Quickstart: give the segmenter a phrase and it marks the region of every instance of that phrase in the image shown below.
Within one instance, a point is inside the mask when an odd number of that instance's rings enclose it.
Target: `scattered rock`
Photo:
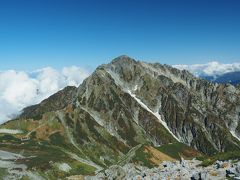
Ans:
[[[206,167],[198,166],[202,162],[194,159],[192,160],[186,160],[182,159],[181,161],[177,161],[173,162],[167,161],[162,162],[158,167],[151,168],[151,169],[143,166],[132,164],[131,163],[127,164],[122,167],[117,165],[112,166],[108,169],[103,172],[99,173],[95,176],[90,176],[86,177],[87,180],[106,179],[125,179],[142,180],[149,179],[153,180],[164,179],[178,179],[205,180],[209,180],[213,179],[220,180],[227,178],[235,179],[240,180],[240,163],[235,163],[231,161],[218,161],[213,165]]]

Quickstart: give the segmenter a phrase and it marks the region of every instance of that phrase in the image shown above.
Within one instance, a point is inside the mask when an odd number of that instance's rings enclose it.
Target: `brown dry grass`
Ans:
[[[68,179],[66,180],[84,180],[85,179],[84,176],[80,175],[74,175],[66,178]]]
[[[68,113],[72,113],[73,112],[73,108],[71,104],[69,104],[66,108],[66,112]]]
[[[218,173],[215,171],[210,171],[209,175],[210,174],[212,176],[218,176]]]
[[[150,146],[145,146],[144,148],[144,152],[149,154],[150,156],[149,160],[153,163],[153,164],[158,165],[162,162],[165,161],[175,161],[177,160],[165,154]]]
[[[55,132],[61,132],[59,133],[64,134],[64,129],[61,125],[61,128],[57,130],[55,129],[50,128],[47,124],[42,126],[41,125],[38,129],[37,127],[36,134],[37,139],[45,140],[48,139],[49,136]]]
[[[231,167],[230,166],[230,164],[226,162],[227,163],[223,163],[223,166],[222,164],[223,168]]]
[[[187,148],[185,149],[184,149],[180,155],[185,159],[189,159],[190,158],[191,160],[192,157],[196,157],[202,154],[197,151],[191,148]]]

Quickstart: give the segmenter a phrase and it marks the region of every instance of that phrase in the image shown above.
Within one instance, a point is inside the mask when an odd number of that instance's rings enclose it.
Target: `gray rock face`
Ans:
[[[48,98],[44,100],[40,103],[36,105],[31,106],[24,108],[22,114],[17,118],[30,118],[41,119],[42,114],[47,113],[45,112],[56,111],[65,108],[68,104],[72,103],[73,96],[77,93],[76,92],[77,88],[73,86],[68,86],[64,88],[65,89],[59,91]]]
[[[151,64],[137,61],[126,56],[122,56],[115,59],[109,64],[100,66],[90,77],[86,79],[78,89],[77,95],[75,103],[76,107],[82,107],[95,115],[95,119],[112,134],[131,146],[145,141],[149,141],[156,145],[164,144],[176,141],[180,141],[189,145],[207,154],[212,154],[218,151],[238,150],[240,146],[240,122],[240,90],[229,84],[221,85],[203,80],[195,77],[187,71],[181,71],[167,65],[155,64]]]
[[[48,148],[59,151],[61,155],[60,159],[53,157],[53,162],[62,163],[67,157],[91,167],[89,174],[97,173],[96,177],[88,177],[94,179],[149,179],[175,179],[210,179],[214,176],[221,178],[227,176],[238,178],[240,171],[240,164],[226,168],[224,162],[219,162],[210,168],[203,168],[197,167],[197,161],[166,162],[157,167],[163,160],[174,161],[183,157],[197,157],[200,153],[186,145],[188,145],[206,154],[212,155],[218,152],[240,150],[240,89],[229,84],[221,85],[209,82],[195,77],[187,71],[181,71],[167,65],[144,63],[124,56],[114,59],[111,63],[101,66],[78,87],[67,87],[37,105],[25,108],[19,118],[1,125],[2,130],[18,130],[25,133],[28,139],[24,141],[26,137],[21,134],[1,135],[1,146],[17,147],[23,150],[31,151],[39,150],[38,156],[42,157]],[[49,164],[47,157],[37,168],[45,167],[45,164]],[[133,162],[140,165],[129,164]],[[156,167],[150,169],[146,167]]]
[[[184,165],[178,161],[179,162],[165,162],[161,163],[158,167],[152,168],[151,169],[141,166],[133,164],[127,164],[122,167],[116,165],[111,167],[103,172],[100,173],[95,176],[88,176],[85,178],[86,180],[109,179],[135,179],[133,180],[142,179],[149,179],[153,180],[166,179],[172,179],[201,180],[199,179],[206,180],[213,180],[211,179],[222,180],[227,178],[225,177],[230,177],[234,179],[240,178],[239,174],[237,172],[237,168],[239,167],[239,163],[235,163],[231,161],[222,162],[222,161],[216,162],[224,165],[218,168],[217,169],[216,164],[207,167],[203,167],[199,166],[200,161],[194,160],[184,160]]]
[[[113,136],[130,148],[143,143],[149,142],[156,146],[173,142],[180,141],[191,146],[204,153],[211,154],[232,150],[240,149],[240,89],[229,84],[218,84],[209,82],[195,77],[186,70],[179,70],[167,65],[162,65],[157,63],[153,64],[137,61],[126,56],[120,56],[108,64],[99,66],[94,73],[81,84],[77,89],[73,87],[68,87],[52,96],[38,105],[25,108],[23,113],[19,118],[40,118],[43,113],[50,111],[57,111],[73,103],[73,110],[78,112],[77,118],[72,115],[66,120],[71,128],[78,117],[88,116],[100,126]],[[76,129],[72,131],[77,137],[81,129]],[[77,127],[80,127],[81,123],[77,123]],[[81,139],[81,144],[85,141]]]

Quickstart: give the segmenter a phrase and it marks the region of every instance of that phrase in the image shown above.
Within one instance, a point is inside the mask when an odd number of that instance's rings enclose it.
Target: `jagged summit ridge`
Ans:
[[[161,117],[171,132],[183,142],[192,146],[202,151],[209,153],[209,147],[205,148],[195,137],[204,138],[211,148],[214,148],[210,151],[221,151],[227,147],[220,147],[223,145],[212,132],[211,128],[218,129],[219,133],[224,129],[231,127],[235,131],[228,131],[227,139],[238,148],[240,146],[236,144],[237,129],[239,118],[229,118],[234,117],[238,114],[239,103],[238,98],[232,89],[236,89],[230,85],[220,85],[202,80],[195,77],[186,71],[181,71],[166,65],[156,64],[152,64],[134,60],[128,57],[123,56],[115,59],[112,63],[103,66],[94,73],[86,83],[87,87],[87,97],[81,91],[79,96],[83,95],[86,100],[91,98],[93,94],[97,102],[92,104],[94,106],[101,100],[101,106],[106,112],[113,107],[108,106],[110,102],[107,100],[103,100],[104,96],[113,96],[113,88],[115,89],[114,92],[120,98],[120,102],[127,106],[131,106],[122,101],[122,95],[126,96],[140,108],[144,109],[139,102],[141,102],[152,112],[158,112]],[[139,109],[135,109],[133,106],[125,110],[133,115],[132,119],[143,127],[139,119],[144,118],[139,116]],[[217,118],[222,112],[226,112],[228,108],[226,100],[234,104],[235,108],[228,112],[233,114],[223,117]],[[116,117],[107,117],[112,120],[108,124],[109,127],[113,126],[111,131],[117,134],[119,133],[113,129],[118,124],[111,124],[116,121]],[[150,140],[156,144],[163,143],[154,137]],[[103,120],[106,115],[101,115],[99,107],[95,110]],[[229,92],[222,96],[222,91]],[[147,129],[144,133],[148,134]],[[102,91],[96,92],[97,89]],[[237,89],[237,94],[240,92]],[[219,105],[217,102],[221,102]],[[105,110],[102,106],[105,106]],[[233,139],[231,141],[231,135]]]
[[[93,118],[97,122],[107,130],[111,134],[126,144],[130,142],[122,135],[129,132],[132,126],[143,130],[143,134],[136,134],[156,145],[177,140],[192,146],[197,149],[206,153],[211,153],[215,151],[225,151],[228,147],[225,143],[229,142],[233,146],[239,148],[239,108],[239,90],[230,85],[220,85],[202,80],[195,77],[186,71],[178,70],[167,65],[162,65],[158,63],[153,64],[137,61],[125,55],[115,58],[111,63],[98,67],[96,71],[79,86],[77,92],[74,96],[73,104],[89,113]],[[153,133],[159,128],[170,137],[166,139],[159,137],[160,133]],[[124,128],[130,128],[130,129],[123,129],[119,119],[128,125]],[[156,127],[148,126],[148,121],[153,121]],[[210,146],[205,149],[203,144],[208,142]],[[134,137],[131,141],[135,143],[144,142],[142,141],[136,141]],[[200,143],[203,137],[206,142]],[[223,142],[223,137],[229,141]],[[216,133],[220,133],[218,138]],[[144,114],[148,114],[147,118]],[[224,134],[223,131],[228,130]]]
[[[110,64],[113,64],[119,62],[117,63],[129,62],[127,63],[132,62],[136,62],[136,60],[126,55],[121,55],[117,57],[112,60]]]
[[[39,104],[31,107],[25,108],[23,114],[17,119],[8,122],[0,127],[0,144],[6,149],[13,147],[26,151],[38,158],[46,159],[41,162],[41,167],[49,167],[49,161],[67,162],[73,166],[76,162],[87,165],[92,167],[91,173],[114,164],[119,164],[123,165],[130,162],[140,162],[149,167],[157,165],[164,159],[157,159],[162,147],[176,148],[178,152],[174,155],[174,159],[178,159],[182,155],[186,157],[196,157],[200,153],[212,155],[218,152],[239,151],[240,147],[240,89],[228,84],[216,84],[195,77],[186,71],[181,71],[166,65],[162,65],[158,63],[153,64],[135,60],[128,57],[122,56],[115,59],[111,63],[99,66],[79,87],[68,87],[50,97]],[[1,132],[22,132],[17,134],[1,134]],[[30,159],[30,167],[35,160]],[[158,160],[153,162],[151,156]],[[169,159],[169,155],[164,155],[164,157]],[[9,142],[6,144],[6,137]],[[47,156],[49,152],[52,156]],[[158,154],[153,156],[154,152]]]

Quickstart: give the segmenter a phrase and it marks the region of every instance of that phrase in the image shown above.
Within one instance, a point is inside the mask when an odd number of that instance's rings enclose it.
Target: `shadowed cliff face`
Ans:
[[[240,90],[228,84],[224,85],[220,85],[196,78],[187,71],[181,71],[166,65],[156,64],[152,64],[136,61],[126,56],[122,56],[115,59],[109,64],[100,66],[78,89],[78,91],[76,103],[77,107],[84,107],[90,111],[97,114],[101,122],[106,129],[117,137],[131,144],[140,143],[139,139],[146,136],[149,141],[156,145],[160,145],[168,142],[179,141],[183,142],[205,153],[211,154],[217,151],[224,151],[238,149],[240,144],[238,138],[240,134],[239,122],[240,102],[239,98]],[[167,128],[162,124],[166,122]],[[126,137],[131,131],[131,136]],[[141,129],[140,133],[135,129]]]

